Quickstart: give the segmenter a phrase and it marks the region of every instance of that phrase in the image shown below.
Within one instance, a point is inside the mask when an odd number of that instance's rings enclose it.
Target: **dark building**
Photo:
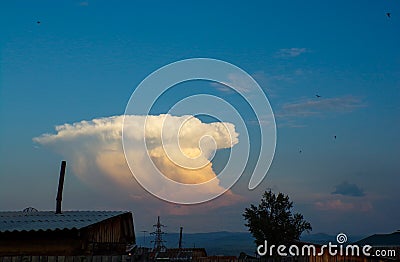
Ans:
[[[49,211],[34,211],[30,212],[0,212],[0,256],[18,256],[27,255],[32,256],[51,255],[64,256],[87,255],[111,255],[124,254],[129,246],[130,248],[135,242],[135,237],[132,213],[125,211],[65,211],[59,214]]]
[[[201,258],[207,257],[206,249],[202,248],[168,248],[163,251],[154,251],[149,255],[149,259],[152,261],[196,261]]]

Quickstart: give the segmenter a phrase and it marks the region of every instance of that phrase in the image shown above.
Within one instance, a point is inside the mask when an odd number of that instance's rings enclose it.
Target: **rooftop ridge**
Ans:
[[[55,211],[40,211],[29,213],[18,211],[7,211],[9,212],[0,211],[0,232],[25,231],[29,231],[69,229],[78,229],[86,227],[114,217],[128,213],[132,213],[129,211],[65,211],[60,214],[56,214]]]

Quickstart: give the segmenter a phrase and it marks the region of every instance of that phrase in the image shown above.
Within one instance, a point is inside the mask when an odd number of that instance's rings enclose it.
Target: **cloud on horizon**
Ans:
[[[367,212],[372,210],[373,209],[372,204],[368,201],[347,201],[343,199],[327,199],[329,200],[315,201],[314,206],[317,210],[322,211],[328,211],[355,212]]]
[[[313,204],[314,210],[318,211],[331,212],[345,212],[360,213],[373,211],[373,204],[374,200],[373,197],[353,197],[352,195],[348,195],[332,193],[325,193],[321,194],[313,194],[311,201]]]
[[[336,185],[335,189],[336,190],[331,193],[334,194],[335,194],[347,196],[360,197],[365,196],[365,194],[363,190],[355,184],[349,183],[346,181],[345,181],[340,184]]]

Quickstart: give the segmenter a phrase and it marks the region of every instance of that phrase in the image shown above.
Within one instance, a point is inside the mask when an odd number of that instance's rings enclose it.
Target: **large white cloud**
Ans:
[[[148,155],[159,171],[168,178],[177,182],[189,184],[203,183],[212,180],[204,192],[180,192],[184,198],[186,194],[196,193],[201,194],[211,194],[225,189],[220,185],[217,175],[213,170],[211,159],[216,150],[231,147],[238,143],[238,135],[233,124],[227,123],[204,123],[192,116],[173,116],[169,115],[145,116],[130,115],[125,117],[125,124],[129,126],[128,133],[123,134],[132,141],[146,141],[147,150],[140,150],[134,147],[124,147],[136,163],[146,163],[142,161]],[[79,178],[98,189],[114,187],[118,190],[122,190],[133,199],[142,199],[143,192],[133,177],[127,165],[122,146],[122,127],[125,116],[113,116],[57,126],[55,134],[44,134],[32,140],[43,146],[48,147],[62,155],[70,161],[69,165]],[[158,183],[154,178],[154,166],[149,166],[145,164],[139,164],[135,170],[135,175],[150,182]],[[230,198],[234,199],[235,195],[229,191]],[[164,190],[160,184],[159,191]],[[169,192],[174,195],[178,192]]]

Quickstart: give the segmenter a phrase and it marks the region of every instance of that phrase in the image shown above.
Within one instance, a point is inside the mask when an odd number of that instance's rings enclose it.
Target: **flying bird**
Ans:
[[[299,150],[299,153],[302,153],[302,150]]]
[[[35,23],[39,24],[42,22],[38,21]]]
[[[316,95],[317,98],[321,98],[321,96],[317,94]]]
[[[335,139],[338,137],[335,135],[334,138]]]
[[[385,14],[388,16],[386,17],[391,18],[391,13],[389,12]]]

